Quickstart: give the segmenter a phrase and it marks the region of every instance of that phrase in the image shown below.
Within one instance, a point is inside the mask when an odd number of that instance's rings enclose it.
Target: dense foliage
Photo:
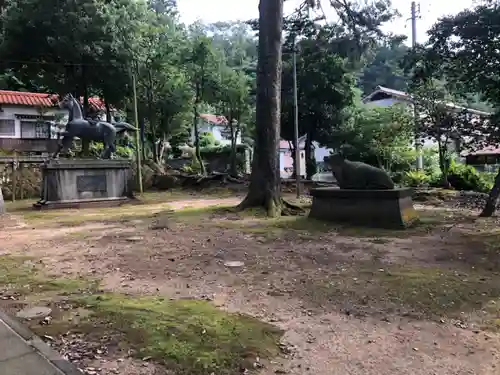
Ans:
[[[289,17],[282,19],[282,0],[274,0],[260,8],[260,18],[249,23],[181,24],[175,0],[77,0],[70,2],[47,0],[6,0],[1,3],[0,88],[58,93],[70,92],[84,98],[84,110],[89,114],[88,98],[96,94],[104,99],[109,119],[112,107],[122,109],[130,122],[133,118],[132,77],[137,81],[139,119],[142,127],[143,156],[161,164],[168,157],[181,155],[183,148],[194,147],[196,169],[203,173],[202,150],[215,141],[200,130],[200,114],[208,113],[226,116],[227,124],[223,133],[230,141],[232,175],[237,173],[236,140],[239,136],[254,149],[254,164],[249,205],[263,205],[275,213],[281,204],[274,170],[275,152],[279,138],[291,141],[294,137],[293,55],[296,51],[297,72],[299,136],[305,136],[307,176],[314,174],[318,160],[314,160],[313,144],[332,148],[353,159],[362,160],[387,169],[399,180],[437,179],[452,184],[452,165],[449,144],[454,143],[460,149],[494,143],[498,139],[497,116],[477,119],[472,130],[470,113],[460,110],[449,111],[448,101],[484,111],[493,111],[499,104],[500,88],[495,62],[498,57],[496,49],[498,6],[495,2],[482,2],[474,8],[441,20],[430,30],[429,45],[409,49],[403,36],[383,34],[381,27],[397,15],[389,0],[352,1],[330,1],[338,17],[335,23],[318,22],[309,15],[317,2],[307,0]],[[411,112],[399,107],[382,109],[367,106],[360,100],[378,86],[411,92],[419,115],[414,123]],[[414,135],[437,142],[436,168],[410,173],[416,155],[411,146]],[[500,174],[496,185],[500,193]]]
[[[456,15],[442,18],[428,31],[430,41],[424,46],[420,46],[411,52],[406,59],[407,71],[411,71],[412,82],[420,96],[432,97],[436,94],[450,93],[452,97],[461,98],[462,103],[481,101],[485,102],[478,109],[493,111],[493,116],[475,113],[472,117],[469,111],[444,111],[443,104],[447,98],[442,95],[438,106],[430,105],[430,101],[424,102],[423,106],[427,114],[437,118],[436,124],[444,124],[443,128],[450,132],[462,142],[468,143],[468,148],[479,149],[487,145],[497,145],[500,140],[499,124],[500,82],[497,68],[499,55],[498,42],[500,35],[499,21],[500,5],[495,1],[482,1],[472,8],[461,12]],[[500,169],[482,214],[487,217],[494,213],[500,190]],[[443,132],[434,126],[433,135],[439,137]],[[428,91],[429,86],[435,86]]]

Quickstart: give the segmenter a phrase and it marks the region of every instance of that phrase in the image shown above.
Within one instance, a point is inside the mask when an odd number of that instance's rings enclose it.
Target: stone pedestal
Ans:
[[[309,217],[345,224],[360,225],[364,226],[386,228],[390,229],[395,228],[405,228],[415,223],[418,219],[418,215],[413,206],[412,199],[412,189],[404,188],[388,190],[357,190],[330,188],[314,188],[309,192],[313,198],[312,206]]]
[[[132,174],[130,160],[103,160],[81,159],[48,160],[42,167],[42,179],[41,200],[34,205],[35,209],[56,208],[76,208],[84,206],[110,206],[123,204],[132,198],[131,179]]]

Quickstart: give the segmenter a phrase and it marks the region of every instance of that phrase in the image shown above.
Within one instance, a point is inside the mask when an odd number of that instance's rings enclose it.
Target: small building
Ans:
[[[212,114],[200,114],[198,121],[198,132],[200,135],[204,133],[209,132],[214,136],[215,140],[219,142],[222,145],[231,145],[231,130],[228,121],[225,116],[223,116]],[[241,131],[237,134],[236,141],[236,145],[242,144],[242,140]],[[194,125],[191,130],[191,142],[194,143],[195,139]]]
[[[50,122],[59,122],[66,123],[68,114],[67,111],[58,107],[58,96],[51,94],[12,91],[0,90],[0,150],[11,152],[26,153],[37,155],[42,155],[53,152],[57,149],[57,134],[52,131]],[[105,109],[105,105],[98,97],[89,98],[89,104],[92,111],[102,113]]]
[[[405,92],[388,88],[378,85],[374,92],[362,99],[364,104],[385,107],[397,104],[405,104],[413,108],[413,100],[410,94]],[[466,110],[468,114],[479,117],[480,116],[490,116],[490,113],[464,107],[451,102],[449,102],[444,105],[452,111],[462,111]],[[449,146],[451,151],[460,149],[460,139],[456,138],[451,140]],[[423,147],[436,147],[438,143],[433,140],[425,139],[423,141]]]
[[[465,163],[472,166],[479,171],[490,172],[497,172],[500,165],[500,148],[497,146],[489,146],[482,149],[472,152],[467,152],[465,151],[461,153],[461,156],[465,158]]]
[[[293,153],[293,143],[285,140],[280,140],[279,147],[280,169],[280,177],[285,179],[288,178],[293,178],[293,168],[295,155]],[[329,155],[333,150],[320,146],[317,142],[313,141],[312,146],[312,150],[317,164],[322,166],[324,157]],[[300,174],[302,178],[306,177],[305,143],[307,137],[304,135],[298,139],[300,154]]]

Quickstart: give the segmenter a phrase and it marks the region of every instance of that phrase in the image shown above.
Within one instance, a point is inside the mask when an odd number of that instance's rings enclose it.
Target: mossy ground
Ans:
[[[21,216],[34,228],[58,227],[106,222],[119,224],[141,218],[141,236],[147,236],[148,220],[167,219],[212,238],[224,229],[231,241],[259,237],[265,240],[258,257],[269,270],[264,277],[262,264],[248,265],[244,278],[233,277],[231,287],[246,283],[259,288],[278,270],[293,272],[293,288],[277,297],[297,297],[307,306],[313,305],[323,309],[339,308],[365,314],[406,315],[422,319],[461,319],[481,312],[480,324],[487,329],[500,329],[500,310],[496,307],[500,297],[500,235],[495,222],[477,221],[465,213],[434,210],[419,210],[420,224],[408,230],[385,230],[334,225],[300,216],[288,216],[270,220],[262,210],[235,211],[228,202],[200,208],[188,203],[178,210],[171,211],[173,201],[208,197],[158,193],[145,196],[142,204],[119,207],[82,210],[66,210],[41,212],[23,211],[21,206],[10,207],[11,212]],[[1,256],[0,261],[0,289],[15,290],[28,300],[50,302],[63,296],[75,305],[89,310],[91,314],[77,324],[56,316],[51,326],[37,326],[37,333],[57,334],[69,329],[77,329],[87,332],[98,329],[113,330],[121,335],[125,344],[137,350],[139,357],[149,357],[180,374],[235,374],[243,367],[248,369],[255,357],[263,358],[276,356],[281,332],[274,327],[249,317],[225,312],[206,301],[171,300],[154,297],[102,293],[95,280],[51,278],[44,274],[43,265],[35,259]],[[340,237],[344,240],[354,238],[353,244],[391,245],[397,240],[415,239],[415,246],[419,246],[419,239],[432,237],[449,252],[424,264],[408,259],[400,263],[388,261],[368,245],[365,251],[372,251],[372,261],[339,258],[343,263],[315,263],[310,269],[286,267],[284,263],[296,261],[301,265],[311,266],[310,258],[318,254],[306,249],[307,244],[323,241],[325,253],[343,252],[334,242]],[[463,225],[471,227],[469,231],[458,231],[460,247],[446,243],[439,237],[452,227]],[[85,240],[89,230],[83,226],[68,234],[72,241]],[[187,234],[174,228],[164,231],[173,236]],[[273,281],[284,284],[285,280],[279,274]],[[229,253],[232,249],[229,239],[224,245]],[[215,263],[211,254],[208,263]],[[162,233],[156,232],[160,242]],[[206,237],[199,236],[200,244]],[[282,253],[268,256],[274,251]]]
[[[257,357],[262,358],[275,357],[278,353],[278,345],[282,332],[277,328],[247,316],[223,312],[207,302],[182,300],[175,301],[152,297],[132,298],[116,294],[106,294],[83,299],[87,306],[95,312],[93,318],[109,322],[115,329],[124,333],[132,347],[136,348],[142,357],[148,357],[165,364],[167,368],[174,370],[176,374],[204,374],[213,372],[219,374],[235,374],[243,368],[251,368]]]
[[[148,357],[164,365],[176,374],[204,374],[214,372],[218,374],[235,374],[242,368],[251,368],[257,357],[264,359],[276,356],[279,352],[279,343],[282,333],[278,328],[248,316],[224,312],[208,302],[202,301],[172,300],[155,297],[142,297],[112,293],[105,294],[99,291],[97,281],[49,278],[43,274],[41,266],[28,258],[0,256],[0,289],[9,294],[15,293],[20,299],[15,305],[22,303],[40,303],[55,307],[51,325],[40,325],[35,323],[32,327],[38,335],[56,335],[71,331],[95,334],[100,331],[120,333],[124,341],[122,345],[135,349],[139,358]],[[67,318],[71,311],[57,311],[57,303],[62,298],[75,309],[83,307],[91,313],[87,316],[81,317],[78,321]],[[5,307],[15,302],[9,300],[4,303]]]

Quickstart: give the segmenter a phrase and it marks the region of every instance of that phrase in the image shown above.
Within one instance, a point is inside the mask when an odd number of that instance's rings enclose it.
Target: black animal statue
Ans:
[[[104,147],[100,157],[103,159],[109,159],[115,151],[115,143],[117,134],[129,130],[134,131],[138,130],[133,126],[125,122],[109,123],[104,121],[85,119],[82,114],[82,110],[80,104],[71,94],[67,94],[59,103],[59,107],[68,110],[69,114],[68,122],[62,135],[62,140],[59,145],[58,150],[54,153],[53,158],[57,158],[61,152],[69,150],[75,137],[79,137],[82,140],[91,140],[103,142]]]
[[[339,154],[334,154],[324,158],[325,163],[330,165],[333,175],[341,189],[372,190],[387,190],[394,189],[394,183],[387,172],[382,169],[378,168],[362,162],[350,161]]]

